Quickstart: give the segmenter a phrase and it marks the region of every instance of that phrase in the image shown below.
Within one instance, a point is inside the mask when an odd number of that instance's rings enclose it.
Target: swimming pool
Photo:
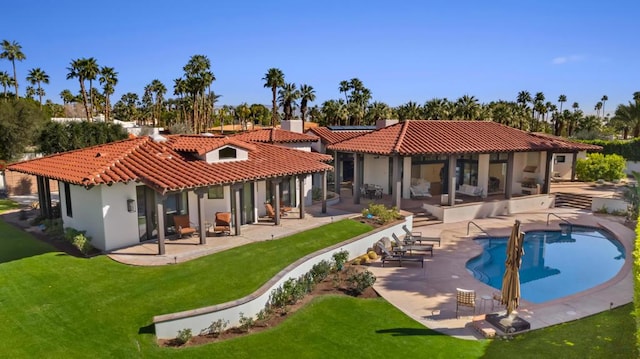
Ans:
[[[595,228],[578,226],[565,226],[562,231],[530,231],[525,234],[524,249],[520,271],[521,293],[523,299],[533,303],[540,303],[563,297],[583,291],[605,282],[614,277],[624,264],[625,254],[623,245],[609,233]],[[501,289],[505,266],[507,237],[482,237],[475,240],[484,247],[483,253],[467,262],[466,266],[477,279],[499,290]]]

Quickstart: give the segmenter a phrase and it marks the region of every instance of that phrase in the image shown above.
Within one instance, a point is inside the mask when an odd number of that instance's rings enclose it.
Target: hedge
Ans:
[[[638,349],[638,353],[640,354],[640,219],[636,227],[636,231],[635,248],[633,252],[634,263],[633,267],[634,281],[634,305],[635,309],[634,312],[636,323],[636,345]]]
[[[602,154],[617,154],[623,156],[626,160],[633,161],[640,161],[640,138],[629,140],[579,140],[578,142],[596,145],[603,147]]]

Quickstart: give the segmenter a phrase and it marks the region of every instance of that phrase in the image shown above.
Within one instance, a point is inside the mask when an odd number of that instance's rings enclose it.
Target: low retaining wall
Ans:
[[[524,212],[535,210],[552,208],[555,197],[552,195],[544,194],[542,195],[534,195],[496,201],[486,202],[477,202],[452,206],[442,206],[427,204],[422,205],[424,209],[445,223],[467,221],[479,218],[485,218]]]
[[[591,212],[598,212],[604,209],[609,213],[618,212],[627,212],[628,208],[628,203],[622,199],[612,198],[596,197],[592,197]]]
[[[218,320],[229,321],[230,327],[239,326],[240,312],[246,317],[255,317],[258,312],[265,308],[272,290],[279,287],[290,278],[297,278],[308,272],[317,263],[323,260],[331,261],[334,253],[343,250],[348,251],[351,259],[363,254],[377,242],[382,237],[391,237],[391,233],[403,234],[402,226],[407,225],[411,230],[414,216],[407,216],[404,221],[391,224],[346,241],[310,254],[298,260],[281,271],[264,285],[252,294],[237,300],[216,305],[175,313],[155,316],[153,321],[157,338],[162,339],[175,338],[179,330],[189,328],[195,335],[211,325],[211,323]]]

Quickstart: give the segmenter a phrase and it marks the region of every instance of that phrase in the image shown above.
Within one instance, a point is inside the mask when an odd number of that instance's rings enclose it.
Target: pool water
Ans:
[[[618,273],[625,261],[625,253],[622,244],[609,233],[605,231],[589,227],[567,226],[561,231],[533,231],[525,233],[524,246],[524,253],[520,270],[521,294],[523,299],[533,303],[540,303],[578,293],[608,281]],[[505,268],[507,237],[482,237],[475,240],[484,247],[483,253],[467,262],[466,266],[477,279],[499,290],[501,289]]]

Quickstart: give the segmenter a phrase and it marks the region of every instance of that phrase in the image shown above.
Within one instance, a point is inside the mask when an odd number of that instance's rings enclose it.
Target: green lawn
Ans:
[[[12,200],[8,199],[0,199],[0,213],[4,212],[8,210],[19,208],[20,206],[18,203]]]
[[[512,341],[465,341],[438,334],[420,325],[382,299],[366,300],[332,296],[317,299],[276,328],[254,335],[188,349],[158,348],[150,326],[153,315],[205,306],[241,297],[253,291],[280,270],[301,256],[366,231],[370,227],[355,221],[342,221],[286,238],[243,246],[185,263],[160,267],[134,267],[118,264],[103,256],[83,260],[54,251],[29,236],[13,230],[0,221],[0,253],[20,250],[21,256],[14,255],[0,263],[0,351],[2,357],[19,358],[43,357],[50,358],[77,358],[91,356],[98,358],[179,357],[260,358],[304,357],[315,358],[343,357],[364,358],[381,357],[502,358],[510,355],[522,358],[524,348],[533,355],[543,353],[551,357],[599,357],[602,352],[609,358],[633,356],[633,321],[629,314],[631,307],[627,306],[580,321],[530,333]],[[614,337],[606,327],[612,325],[618,334]]]

